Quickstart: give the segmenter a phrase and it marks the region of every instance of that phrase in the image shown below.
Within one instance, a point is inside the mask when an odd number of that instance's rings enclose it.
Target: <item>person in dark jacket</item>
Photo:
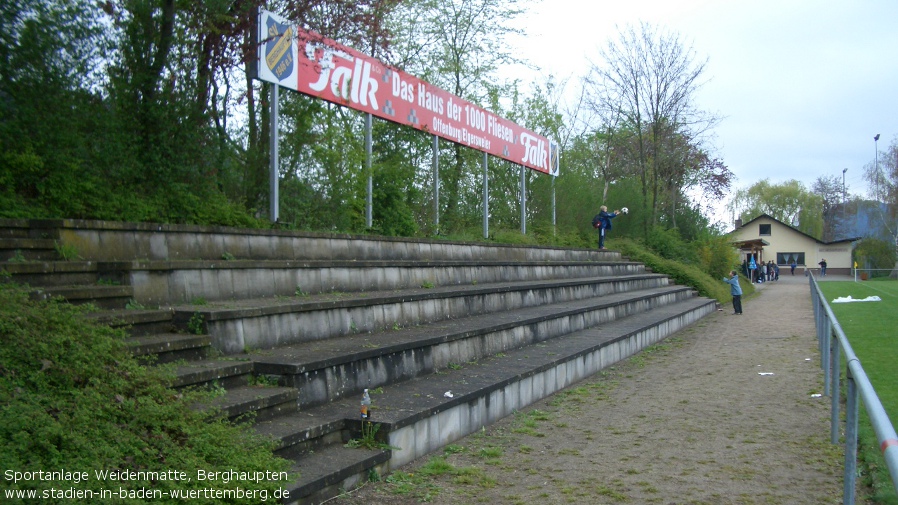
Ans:
[[[598,246],[600,250],[605,250],[604,243],[606,234],[606,230],[610,230],[612,226],[611,220],[619,215],[620,211],[607,212],[607,206],[600,206],[600,212],[597,217],[599,222],[598,231],[599,229],[599,235]]]
[[[722,280],[731,285],[731,293],[733,302],[734,314],[741,315],[742,313],[742,305],[741,303],[742,289],[739,283],[738,275],[736,271],[732,270],[729,278],[724,277]]]

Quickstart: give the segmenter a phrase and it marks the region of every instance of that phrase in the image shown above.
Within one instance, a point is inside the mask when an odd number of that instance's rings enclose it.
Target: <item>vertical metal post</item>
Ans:
[[[831,338],[831,344],[832,348],[830,360],[830,385],[831,407],[831,443],[836,444],[839,442],[840,404],[840,345],[837,336],[834,334]]]
[[[521,233],[526,236],[526,168],[522,165],[520,166],[521,176],[520,186],[521,192],[521,197],[520,201],[521,207]]]
[[[859,417],[858,412],[858,388],[849,368],[847,371],[847,393],[845,443],[844,459],[845,457],[843,484],[843,505],[854,505],[855,501],[855,481],[857,473],[857,453],[858,421]]]
[[[874,148],[875,158],[875,179],[876,177],[875,186],[875,200],[878,202],[880,198],[879,191],[879,182],[878,157],[878,140],[881,134],[876,134],[874,137],[874,142],[875,150]]]
[[[555,226],[557,223],[555,220],[555,177],[552,177],[552,235],[555,235]]]
[[[823,325],[824,312],[822,306],[818,297],[813,292],[814,306],[814,310],[815,324],[817,332],[818,345],[818,349],[821,354],[821,364],[822,364],[824,341],[824,323]]]
[[[483,154],[483,179],[482,183],[483,189],[482,203],[483,213],[483,237],[486,239],[489,235],[489,203],[488,196],[489,198],[488,187],[488,155],[485,151]]]
[[[366,228],[370,229],[373,224],[373,185],[372,162],[372,114],[368,112],[365,116],[365,152],[366,158],[365,163],[367,178],[366,211]]]
[[[821,352],[821,366],[824,370],[824,374],[825,394],[829,395],[831,392],[831,382],[829,361],[830,357],[830,344],[832,337],[832,329],[831,322],[824,314],[822,323],[823,330]]]
[[[436,233],[439,233],[440,221],[440,215],[439,190],[440,186],[439,171],[439,138],[435,134],[433,137],[433,152],[432,165],[434,176],[434,200],[435,222],[435,227]]]
[[[278,157],[279,143],[278,126],[279,104],[279,85],[275,84],[271,84],[270,123],[270,218],[271,222],[277,222],[279,218],[279,194],[278,190],[279,172],[278,167],[279,161]]]

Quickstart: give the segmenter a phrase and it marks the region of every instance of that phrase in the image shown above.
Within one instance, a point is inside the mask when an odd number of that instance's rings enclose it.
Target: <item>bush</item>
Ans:
[[[729,238],[725,236],[719,236],[717,237],[710,237],[696,242],[697,246],[697,253],[702,269],[715,279],[727,276],[731,270],[736,269],[738,272],[739,254],[735,251]]]
[[[609,239],[609,247],[620,251],[625,256],[635,261],[641,262],[656,272],[670,276],[671,280],[676,283],[693,287],[702,296],[712,298],[722,303],[728,302],[732,299],[729,285],[703,271],[699,267],[664,258],[650,251],[644,246],[630,239]],[[754,288],[750,283],[742,282],[744,296],[754,292]]]
[[[860,269],[864,269],[881,270],[873,272],[873,276],[888,276],[896,263],[896,255],[895,248],[888,242],[873,238],[865,238],[859,242],[854,252],[855,258]]]
[[[14,483],[3,476],[1,486],[16,490],[77,489],[99,491],[103,489],[149,490],[232,489],[239,487],[266,493],[273,499],[275,490],[287,482],[267,481],[199,481],[195,470],[255,472],[286,471],[287,462],[273,455],[271,442],[261,440],[245,427],[239,427],[190,407],[208,394],[182,393],[168,387],[171,375],[162,368],[140,366],[127,350],[122,332],[94,324],[81,317],[83,310],[61,302],[33,302],[24,288],[0,282],[0,405],[0,468],[21,472],[52,471],[89,472],[85,481],[30,479]],[[191,480],[97,480],[94,471],[184,471]],[[95,499],[84,502],[115,503],[138,503],[144,500]],[[221,501],[208,498],[191,502],[216,504]],[[257,503],[258,498],[234,502]]]
[[[647,247],[662,257],[671,260],[677,261],[688,264],[699,264],[698,257],[695,248],[681,238],[679,232],[675,229],[666,229],[655,226],[649,233],[645,241]]]

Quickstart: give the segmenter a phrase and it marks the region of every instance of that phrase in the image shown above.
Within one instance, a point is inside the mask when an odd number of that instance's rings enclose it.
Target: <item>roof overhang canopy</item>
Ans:
[[[762,250],[764,246],[769,246],[770,243],[762,239],[754,239],[750,240],[739,241],[733,242],[733,246],[741,250],[749,250],[753,251]]]

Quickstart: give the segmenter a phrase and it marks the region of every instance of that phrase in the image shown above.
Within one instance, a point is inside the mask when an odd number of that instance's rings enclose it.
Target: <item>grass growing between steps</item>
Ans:
[[[199,393],[181,393],[168,387],[169,380],[164,369],[139,365],[126,349],[123,332],[91,323],[79,316],[83,309],[55,301],[37,302],[30,300],[25,289],[0,282],[0,469],[0,501],[7,503],[32,503],[36,500],[14,494],[18,491],[58,497],[47,503],[143,503],[149,500],[138,497],[140,492],[161,493],[151,502],[181,502],[172,493],[195,492],[190,503],[221,503],[225,497],[237,498],[236,488],[244,490],[243,499],[227,499],[227,503],[259,503],[264,497],[275,502],[276,491],[287,482],[287,462],[272,455],[270,444],[251,434],[246,427],[238,427],[189,408],[190,404],[202,398]],[[102,472],[141,472],[120,478],[103,477]],[[86,492],[101,493],[105,490],[117,493],[104,499]],[[62,499],[64,493],[82,493],[82,499]]]

